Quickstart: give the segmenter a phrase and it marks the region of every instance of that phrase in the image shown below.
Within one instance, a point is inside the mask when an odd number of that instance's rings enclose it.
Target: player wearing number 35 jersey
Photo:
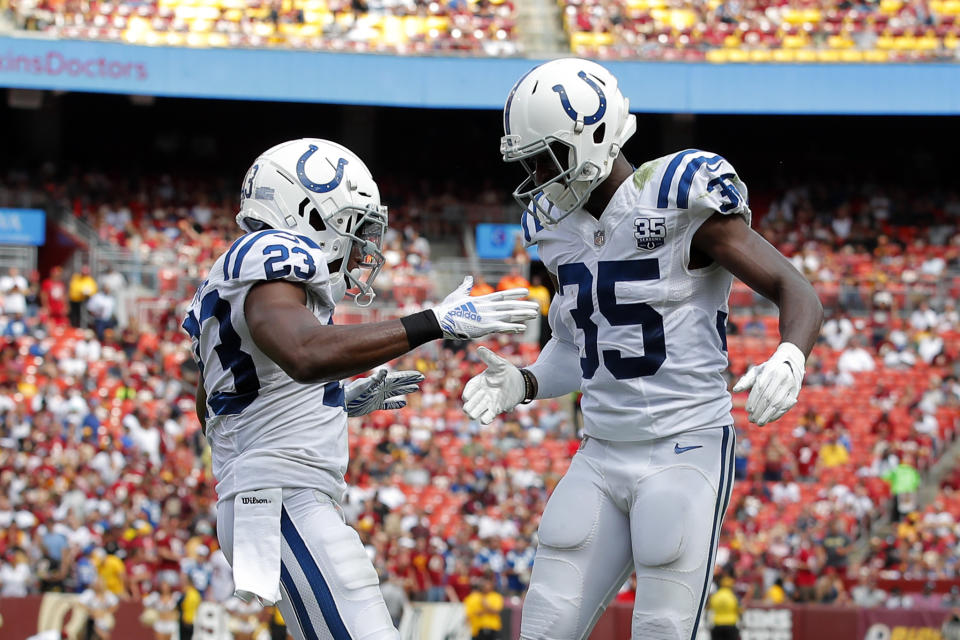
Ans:
[[[373,283],[384,262],[379,243],[387,226],[387,210],[380,202],[378,188],[362,161],[343,146],[317,138],[279,144],[260,156],[245,177],[237,222],[245,232],[217,261],[195,295],[184,320],[201,373],[196,407],[211,447],[218,494],[218,539],[232,567],[238,597],[277,603],[295,639],[376,640],[398,638],[379,589],[377,575],[355,531],[344,523],[339,503],[346,488],[344,478],[348,460],[347,417],[405,406],[404,395],[415,391],[423,378],[417,371],[380,372],[342,387],[340,380],[376,367],[430,340],[444,338],[471,339],[495,332],[518,333],[538,312],[538,303],[522,300],[525,288],[469,298],[470,278],[437,306],[398,320],[347,326],[334,325],[335,307],[350,289],[359,303],[368,303],[374,295]]]
[[[813,289],[783,256],[751,229],[747,189],[729,162],[717,154],[690,149],[647,162],[635,170],[620,150],[636,127],[615,77],[597,63],[566,58],[543,64],[519,79],[506,101],[501,149],[505,161],[523,164],[528,176],[513,194],[525,207],[521,222],[526,243],[535,244],[558,289],[549,311],[553,335],[535,363],[522,370],[481,347],[481,356],[489,368],[466,384],[463,395],[465,412],[485,424],[522,402],[583,390],[584,443],[548,502],[540,524],[538,549],[522,615],[522,640],[579,640],[587,637],[605,607],[631,571],[638,575],[632,632],[634,640],[694,640],[712,574],[719,533],[732,486],[734,439],[730,396],[725,382],[727,301],[734,275],[779,305],[782,343],[770,360],[750,370],[733,390],[752,389],[746,404],[750,420],[759,425],[775,420],[796,403],[807,357],[818,334],[823,311]]]

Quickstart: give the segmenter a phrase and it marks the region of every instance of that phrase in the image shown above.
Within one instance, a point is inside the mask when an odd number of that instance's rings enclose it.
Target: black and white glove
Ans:
[[[490,424],[498,414],[511,410],[524,400],[526,385],[521,371],[515,366],[483,346],[478,348],[478,356],[488,366],[485,370],[467,382],[462,393],[463,407],[468,416],[484,425]]]
[[[748,412],[748,419],[759,426],[775,421],[781,417],[796,404],[804,375],[806,358],[800,349],[791,343],[783,342],[769,360],[748,370],[733,388],[734,393],[751,389],[745,407]]]
[[[526,329],[524,322],[539,317],[539,303],[525,299],[529,292],[526,288],[509,289],[475,297],[469,295],[473,285],[473,277],[467,276],[459,287],[450,294],[438,305],[429,310],[435,314],[444,338],[457,339],[472,339],[479,338],[491,333],[523,333]]]
[[[419,390],[419,383],[424,380],[424,376],[416,371],[397,371],[388,373],[386,369],[380,369],[374,375],[356,380],[345,386],[344,391],[346,409],[349,417],[358,417],[380,410],[393,410],[403,408],[407,403],[403,396]]]

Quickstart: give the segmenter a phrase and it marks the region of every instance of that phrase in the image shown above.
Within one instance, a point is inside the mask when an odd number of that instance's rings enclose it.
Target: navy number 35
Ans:
[[[599,311],[612,326],[640,326],[643,338],[644,355],[636,357],[623,356],[618,349],[604,349],[602,353],[604,366],[617,379],[628,379],[653,375],[661,367],[666,357],[662,315],[647,303],[619,303],[616,298],[615,287],[617,282],[656,280],[660,278],[658,259],[650,258],[619,261],[600,261],[597,268],[596,289]],[[557,274],[562,294],[567,287],[577,286],[576,306],[570,313],[577,327],[583,331],[585,339],[585,354],[580,360],[583,378],[592,379],[600,365],[597,340],[599,328],[591,318],[595,310],[593,300],[594,275],[584,262],[559,265]]]

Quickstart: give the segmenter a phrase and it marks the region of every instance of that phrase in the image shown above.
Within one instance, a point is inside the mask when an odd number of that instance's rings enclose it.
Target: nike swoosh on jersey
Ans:
[[[680,446],[679,443],[675,443],[674,453],[678,455],[694,449],[701,448],[704,446],[702,445],[695,445],[683,447]]]

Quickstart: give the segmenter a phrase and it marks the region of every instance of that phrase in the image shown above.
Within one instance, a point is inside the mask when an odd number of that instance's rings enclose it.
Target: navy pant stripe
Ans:
[[[715,545],[719,536],[719,524],[722,520],[723,514],[727,506],[729,488],[728,484],[732,482],[732,474],[727,470],[732,470],[733,448],[730,426],[724,426],[721,448],[720,473],[713,525],[704,584],[694,625],[692,631],[691,640],[696,640],[699,624],[714,568],[714,561]]]
[[[287,510],[283,508],[281,516],[281,530],[283,537],[303,571],[317,601],[324,619],[332,635],[335,640],[351,640],[349,633],[346,628],[338,611],[329,587],[311,553],[288,515]]]

